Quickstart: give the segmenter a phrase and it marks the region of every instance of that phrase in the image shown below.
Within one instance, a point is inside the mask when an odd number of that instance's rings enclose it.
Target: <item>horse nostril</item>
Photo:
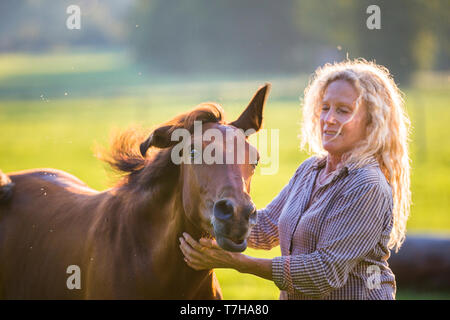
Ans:
[[[233,203],[229,200],[223,199],[225,200],[220,200],[215,203],[214,206],[214,217],[220,220],[228,220],[232,217],[234,212],[234,208]]]
[[[245,212],[244,210],[244,215],[246,219],[250,224],[252,226],[256,224],[257,212],[255,207],[253,206],[249,206]]]

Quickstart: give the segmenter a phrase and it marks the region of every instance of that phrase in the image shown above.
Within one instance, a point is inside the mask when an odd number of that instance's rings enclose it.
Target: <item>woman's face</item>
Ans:
[[[335,80],[328,85],[322,99],[322,106],[320,120],[323,147],[331,155],[339,156],[355,147],[357,142],[365,138],[367,122],[368,117],[366,107],[362,106],[357,110],[355,115],[351,121],[343,126],[340,134],[336,136],[342,124],[349,120],[356,108],[356,101],[358,97],[358,93],[352,84],[345,80]]]

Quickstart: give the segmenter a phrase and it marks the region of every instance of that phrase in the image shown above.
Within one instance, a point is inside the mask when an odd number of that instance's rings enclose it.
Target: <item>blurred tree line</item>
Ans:
[[[153,70],[178,73],[232,72],[270,72],[283,73],[313,71],[317,66],[330,61],[361,57],[387,66],[401,84],[406,84],[414,70],[448,70],[450,50],[449,40],[449,16],[450,4],[448,0],[292,0],[232,0],[222,1],[200,0],[138,0],[134,6],[130,17],[133,21],[129,39],[138,59],[147,63]],[[370,14],[366,13],[367,6],[377,4],[381,10],[381,29],[369,30],[365,24]]]
[[[75,47],[112,47],[122,45],[126,36],[126,13],[134,0],[4,0],[0,0],[0,52],[23,51],[39,52],[65,48],[71,49]],[[74,4],[81,8],[81,30],[69,30],[66,26],[66,21],[69,16],[66,11],[67,7]]]
[[[96,49],[128,46],[140,62],[147,64],[150,70],[166,73],[288,73],[311,72],[319,65],[332,61],[339,61],[347,58],[363,57],[387,66],[400,84],[405,85],[413,72],[417,70],[450,70],[450,23],[450,0],[249,0],[12,0],[0,0],[0,51],[44,51],[62,48],[92,47]],[[81,7],[81,30],[68,30],[65,23],[68,16],[66,7],[73,4]],[[369,15],[366,11],[368,5],[379,5],[381,12],[381,30],[369,30],[366,25]]]

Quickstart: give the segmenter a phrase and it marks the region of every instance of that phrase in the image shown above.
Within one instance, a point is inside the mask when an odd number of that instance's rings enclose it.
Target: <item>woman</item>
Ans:
[[[313,80],[305,91],[302,131],[302,148],[309,145],[309,151],[315,154],[301,164],[288,184],[266,208],[258,211],[258,220],[249,237],[248,243],[251,248],[269,249],[279,244],[283,255],[272,259],[260,259],[221,250],[214,241],[203,239],[198,243],[185,233],[180,240],[180,246],[188,265],[197,270],[212,268],[234,268],[240,272],[249,273],[274,281],[281,291],[280,299],[394,299],[396,291],[395,278],[387,263],[392,248],[399,249],[405,237],[406,221],[409,213],[410,191],[408,146],[409,120],[404,109],[401,93],[386,68],[363,60],[355,60],[325,66],[316,71]]]

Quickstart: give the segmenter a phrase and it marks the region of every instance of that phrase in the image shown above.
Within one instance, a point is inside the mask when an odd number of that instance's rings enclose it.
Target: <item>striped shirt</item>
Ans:
[[[270,249],[280,244],[282,256],[272,259],[272,279],[281,291],[280,299],[394,299],[396,291],[395,278],[387,263],[390,253],[387,246],[392,228],[393,222],[392,212],[393,202],[391,187],[380,169],[376,159],[372,157],[362,165],[351,163],[337,170],[321,185],[317,187],[314,198],[311,197],[319,172],[326,166],[326,157],[321,158],[313,156],[302,163],[288,183],[269,205],[258,211],[257,223],[250,235],[248,242],[249,246],[258,249]]]

